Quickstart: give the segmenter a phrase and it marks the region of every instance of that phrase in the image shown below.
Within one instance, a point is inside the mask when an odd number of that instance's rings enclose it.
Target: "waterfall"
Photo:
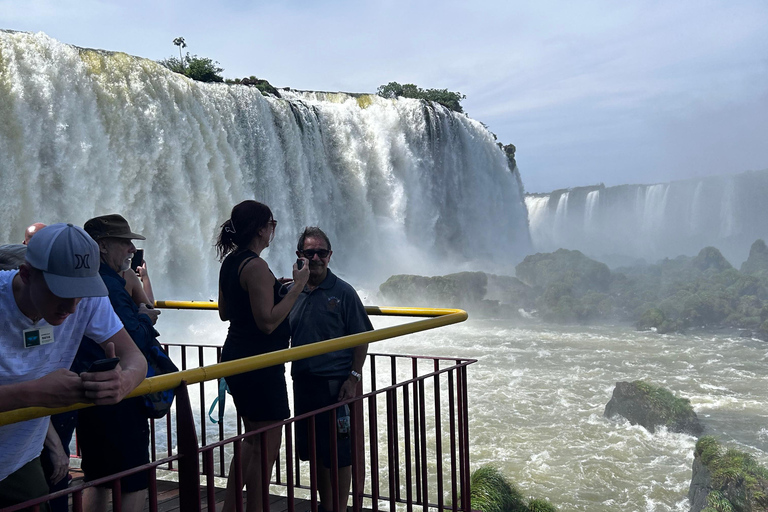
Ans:
[[[637,257],[653,262],[661,258],[695,254],[706,246],[715,246],[737,267],[746,259],[751,245],[758,238],[768,239],[768,203],[764,199],[768,194],[768,170],[647,185],[624,185],[612,187],[593,186],[554,191],[549,195],[528,196],[525,201],[529,209],[531,237],[535,251],[553,251],[559,248],[577,249],[592,257],[611,263],[624,264]],[[534,214],[531,208],[535,204],[550,206]],[[551,204],[556,201],[558,205],[553,213]]]
[[[185,293],[187,298],[215,297],[218,267],[213,250],[214,235],[234,204],[248,198],[268,203],[279,222],[275,239],[265,255],[277,275],[289,275],[298,235],[305,225],[318,225],[330,235],[334,251],[331,268],[368,286],[376,286],[393,273],[437,274],[458,269],[500,270],[529,253],[530,243],[522,189],[504,154],[481,123],[437,105],[411,99],[388,100],[377,96],[283,91],[283,98],[267,97],[247,86],[199,83],[169,71],[153,61],[117,53],[83,49],[60,43],[45,35],[0,31],[0,153],[0,177],[4,185],[0,242],[18,242],[25,226],[33,222],[69,221],[81,225],[92,216],[116,212],[125,215],[134,230],[148,237],[143,244],[150,271],[165,295]]]
[[[594,215],[595,209],[599,199],[599,190],[594,190],[589,192],[588,193],[586,199],[586,205],[584,221],[584,226],[585,230],[592,230],[592,222]]]

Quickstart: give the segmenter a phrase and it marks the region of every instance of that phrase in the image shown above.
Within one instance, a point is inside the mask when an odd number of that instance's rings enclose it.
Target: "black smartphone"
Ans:
[[[135,272],[139,266],[141,266],[143,262],[143,249],[136,249],[136,251],[133,256],[131,263],[131,269]]]
[[[99,372],[112,370],[116,367],[120,360],[117,356],[113,358],[108,358],[95,361],[89,366],[87,372]]]
[[[303,268],[304,262],[301,258],[297,259],[297,269],[300,270]]]

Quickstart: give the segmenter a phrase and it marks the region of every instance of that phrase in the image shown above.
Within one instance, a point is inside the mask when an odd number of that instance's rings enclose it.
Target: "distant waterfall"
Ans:
[[[536,251],[551,251],[561,247],[580,250],[591,256],[613,263],[629,262],[633,258],[642,258],[652,262],[661,258],[695,254],[704,246],[717,246],[737,268],[746,258],[751,244],[758,238],[768,238],[768,171],[753,171],[739,174],[648,185],[597,186],[555,191],[548,195],[531,195],[526,197],[530,221],[531,238]]]
[[[91,216],[119,211],[135,229],[148,237],[144,245],[151,272],[169,290],[214,297],[218,267],[212,246],[215,234],[234,204],[249,197],[268,203],[279,222],[276,237],[266,256],[277,274],[289,275],[298,234],[305,225],[320,225],[332,238],[334,253],[331,266],[368,286],[377,285],[392,273],[438,273],[467,268],[495,270],[522,258],[531,248],[521,186],[491,134],[478,122],[437,105],[409,99],[388,100],[372,95],[284,92],[282,99],[263,96],[253,87],[197,83],[147,60],[117,53],[80,49],[42,35],[0,31],[0,176],[5,190],[1,204],[0,243],[20,241],[25,226],[33,222],[71,221],[80,225]]]

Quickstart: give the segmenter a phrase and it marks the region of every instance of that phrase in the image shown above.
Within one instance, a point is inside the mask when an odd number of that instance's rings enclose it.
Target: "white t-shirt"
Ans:
[[[34,323],[20,311],[13,296],[12,281],[18,271],[9,271],[0,271],[0,386],[37,379],[60,368],[69,370],[84,334],[100,344],[115,335],[123,326],[110,304],[108,297],[83,298],[74,312],[60,326],[53,326],[53,342],[25,348],[23,330],[51,328],[44,319]],[[49,416],[0,427],[0,481],[40,455],[49,423]]]

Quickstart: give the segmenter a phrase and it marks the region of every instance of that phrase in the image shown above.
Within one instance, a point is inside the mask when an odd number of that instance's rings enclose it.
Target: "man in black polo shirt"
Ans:
[[[309,259],[310,276],[307,285],[296,302],[289,316],[293,347],[372,330],[372,325],[354,288],[333,274],[328,267],[332,253],[331,244],[326,234],[317,227],[307,227],[299,238],[297,255]],[[294,409],[297,416],[356,396],[367,351],[367,344],[292,362],[292,375],[294,386]],[[318,455],[318,486],[322,510],[329,512],[335,509],[333,501],[333,485],[337,485],[339,494],[338,511],[346,511],[351,479],[351,438],[349,430],[349,408],[344,406],[337,409],[338,483],[331,482],[331,462],[328,414],[319,415],[315,420],[316,444]],[[309,460],[307,421],[298,422],[296,430],[299,455],[302,460]]]

